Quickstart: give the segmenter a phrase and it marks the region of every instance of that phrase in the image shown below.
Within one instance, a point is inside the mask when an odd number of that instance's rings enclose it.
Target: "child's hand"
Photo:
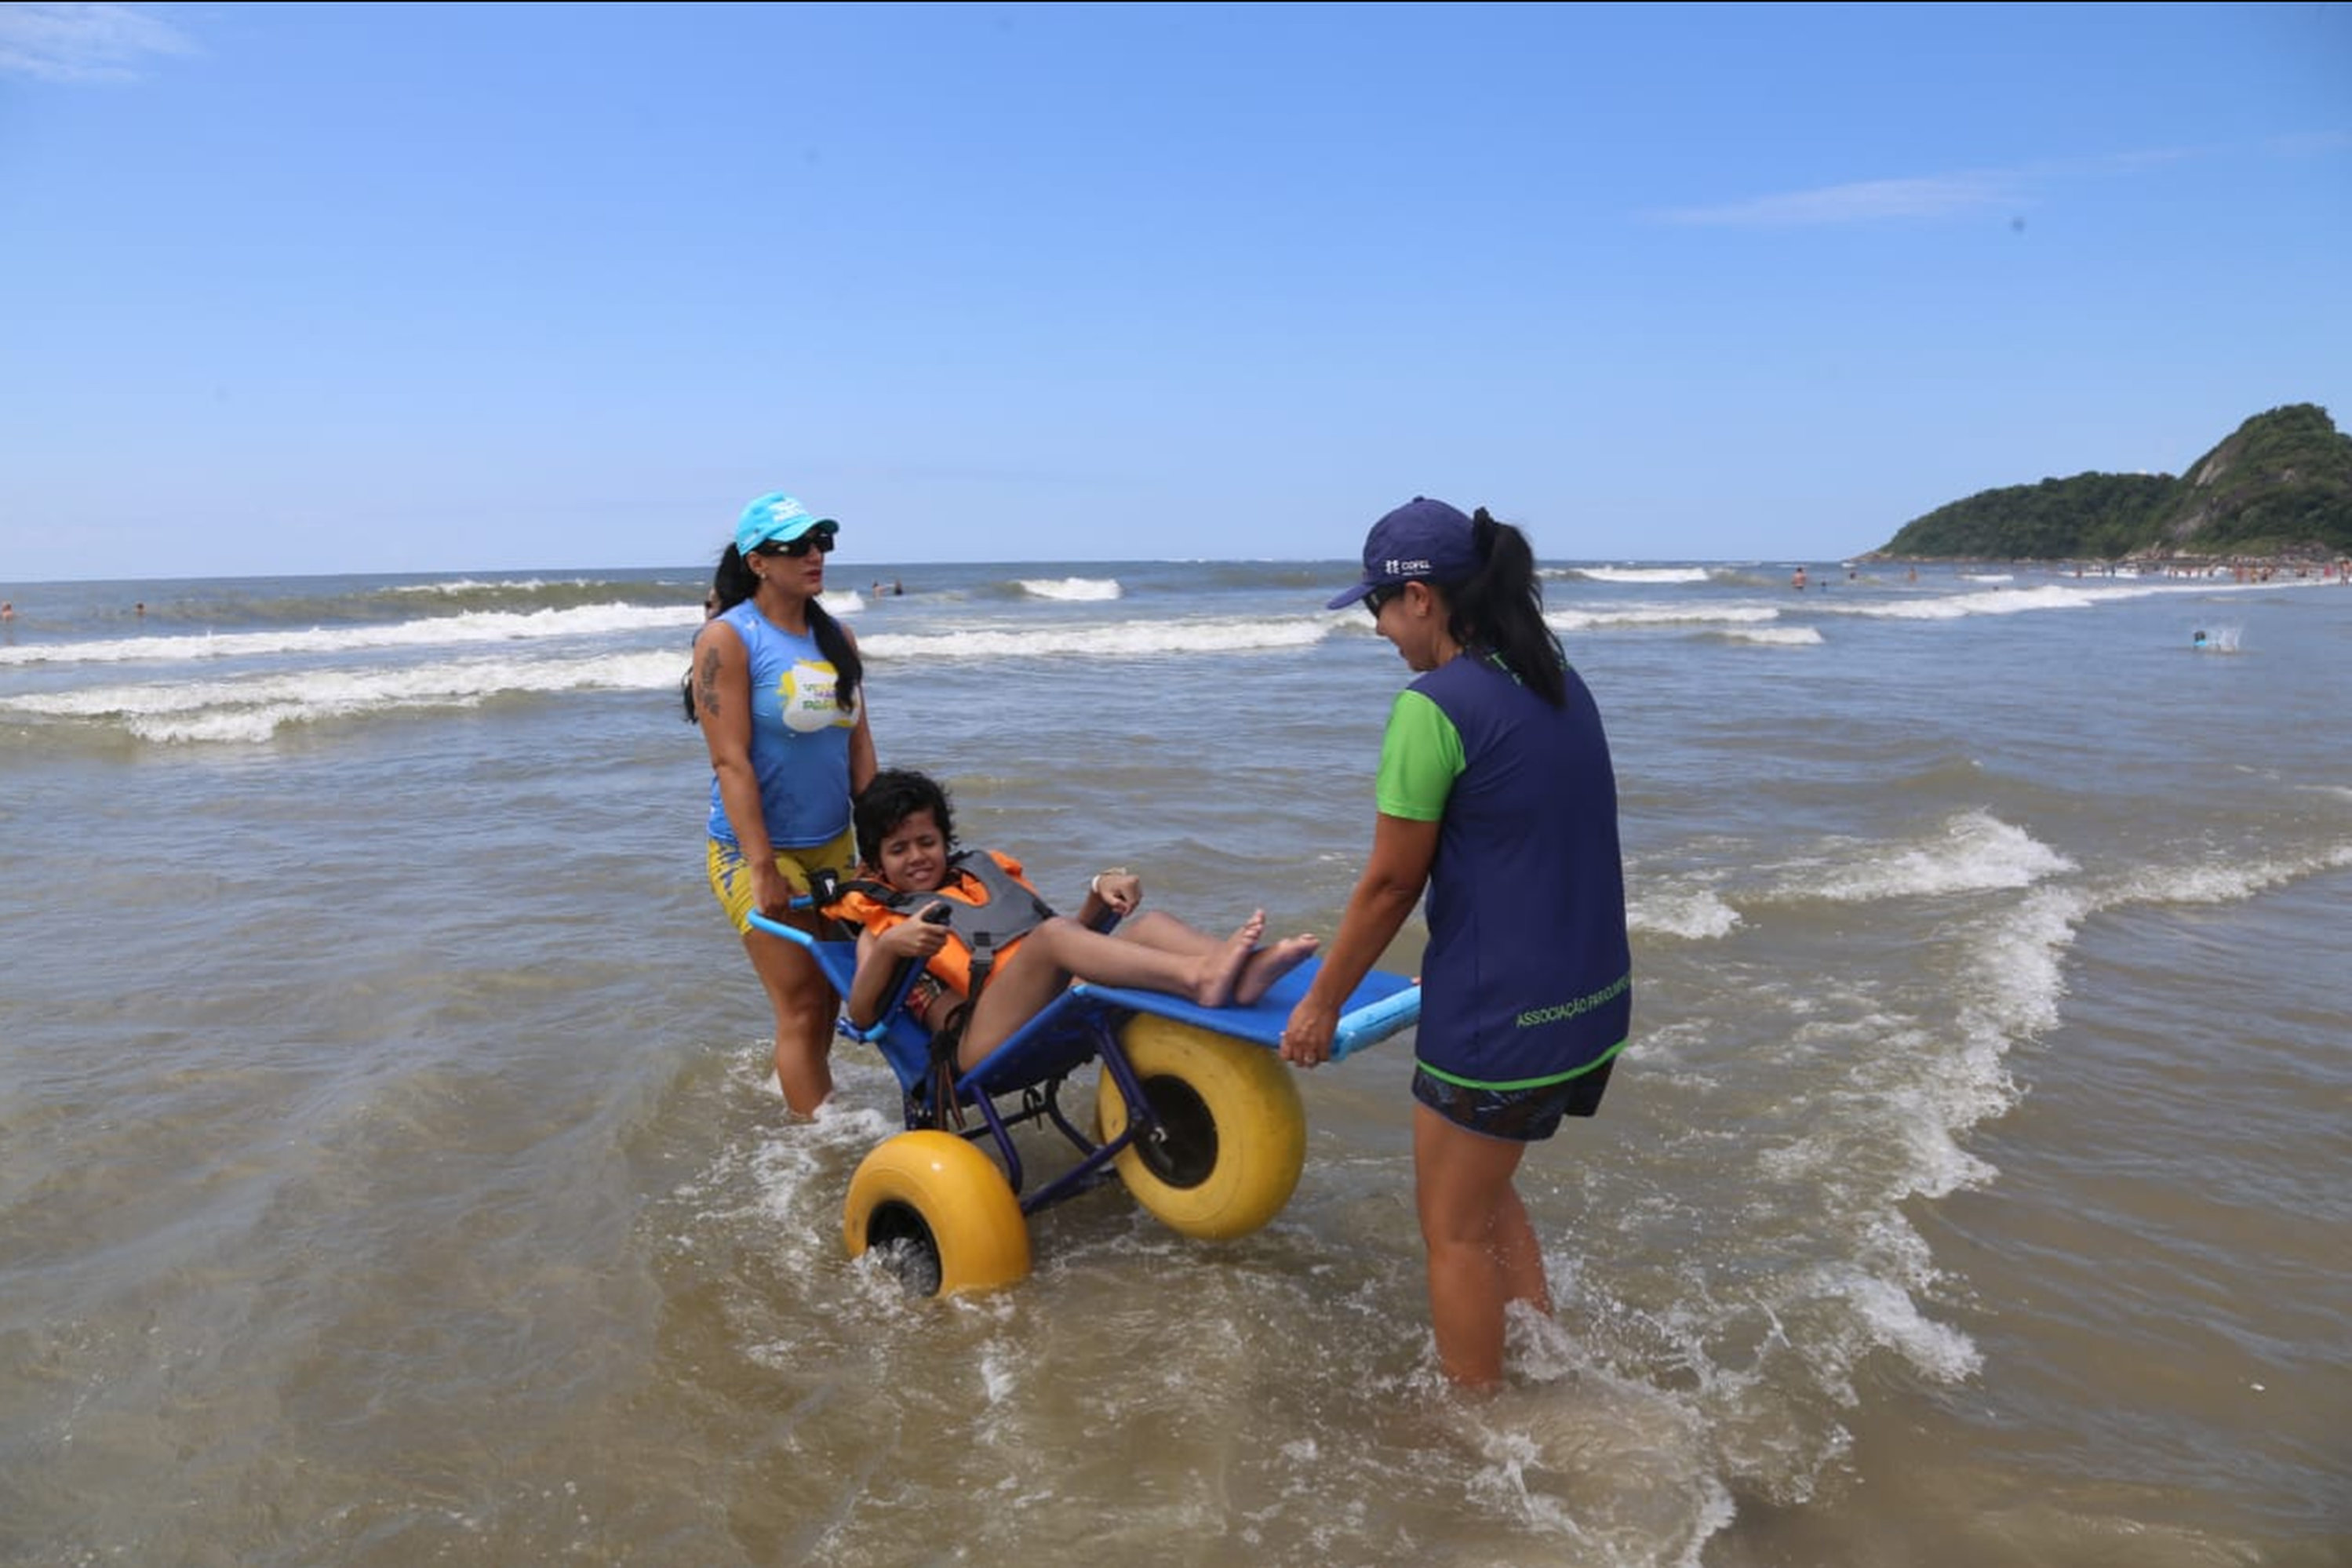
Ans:
[[[1141,888],[1139,878],[1121,868],[1100,873],[1089,883],[1090,891],[1112,910],[1123,917],[1132,913],[1140,904]]]
[[[929,910],[948,907],[940,901],[935,901],[914,919],[906,921],[889,929],[877,939],[877,946],[894,958],[909,957],[927,959],[940,952],[948,939],[948,927],[944,922],[934,923],[921,918]]]

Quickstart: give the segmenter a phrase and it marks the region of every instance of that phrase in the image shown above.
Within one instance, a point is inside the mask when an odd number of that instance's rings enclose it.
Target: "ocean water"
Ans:
[[[1311,1143],[1298,1195],[1267,1230],[1223,1246],[1176,1238],[1109,1186],[1034,1218],[1034,1277],[987,1298],[912,1302],[839,1242],[848,1175],[897,1123],[887,1071],[845,1044],[837,1105],[814,1124],[787,1125],[765,1064],[765,1005],[700,872],[707,760],[677,703],[701,570],[0,586],[0,1561],[15,1563],[1024,1563],[2190,1565],[2352,1563],[2352,590],[2327,584],[1847,568],[1768,562],[1549,566],[1549,613],[1603,708],[1619,765],[1637,958],[1636,1039],[1601,1113],[1531,1154],[1520,1183],[1548,1251],[1558,1310],[1515,1322],[1511,1386],[1465,1404],[1433,1376],[1411,1197],[1406,1040],[1302,1078]],[[1361,614],[1321,612],[1344,563],[864,564],[844,551],[832,599],[866,650],[880,754],[950,781],[968,840],[1020,852],[1050,895],[1125,862],[1156,904],[1214,927],[1264,905],[1276,930],[1331,931],[1370,835],[1370,776],[1388,698],[1408,675]]]

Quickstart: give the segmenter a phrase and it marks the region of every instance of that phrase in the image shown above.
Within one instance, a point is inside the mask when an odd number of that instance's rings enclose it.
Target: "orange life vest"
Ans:
[[[940,888],[928,892],[905,892],[876,880],[854,879],[838,883],[832,896],[819,903],[821,912],[879,935],[914,917],[936,901],[950,905],[949,939],[926,964],[926,969],[964,998],[974,997],[992,971],[1017,946],[1021,938],[1055,914],[1024,876],[1021,862],[995,852],[960,851],[949,859],[949,878]]]

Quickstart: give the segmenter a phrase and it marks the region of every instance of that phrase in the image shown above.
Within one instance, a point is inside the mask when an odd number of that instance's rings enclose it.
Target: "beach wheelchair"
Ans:
[[[1304,1166],[1306,1123],[1292,1069],[1276,1053],[1282,1028],[1319,967],[1318,956],[1282,977],[1256,1004],[1206,1008],[1171,995],[1076,983],[969,1071],[935,1071],[930,1034],[908,1015],[904,1003],[921,966],[909,962],[893,980],[877,1022],[863,1030],[841,1019],[839,1032],[877,1047],[900,1083],[906,1128],[870,1151],[855,1172],[844,1207],[844,1241],[852,1258],[877,1249],[908,1293],[929,1296],[1001,1288],[1024,1279],[1032,1266],[1026,1216],[1117,1177],[1148,1212],[1180,1233],[1213,1240],[1242,1236],[1266,1225],[1289,1199]],[[1349,996],[1332,1047],[1333,1061],[1389,1037],[1417,1021],[1421,991],[1408,977],[1374,971]],[[1013,1129],[1047,1122],[1079,1153],[1076,1166],[1030,1191]],[[856,968],[856,938],[822,939],[754,912],[752,925],[806,948],[838,993],[847,996]],[[1075,1071],[1100,1061],[1091,1127],[1082,1130],[1062,1108],[1061,1091]]]

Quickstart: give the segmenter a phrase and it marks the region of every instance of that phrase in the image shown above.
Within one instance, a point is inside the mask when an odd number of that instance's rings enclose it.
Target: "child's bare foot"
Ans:
[[[1265,928],[1265,918],[1263,909],[1255,912],[1217,950],[1203,958],[1201,979],[1196,986],[1193,999],[1203,1007],[1222,1007],[1233,999],[1237,981]]]
[[[1237,1005],[1249,1006],[1262,998],[1276,981],[1306,960],[1319,947],[1319,938],[1312,934],[1303,934],[1279,941],[1251,954],[1235,984],[1233,999]]]

